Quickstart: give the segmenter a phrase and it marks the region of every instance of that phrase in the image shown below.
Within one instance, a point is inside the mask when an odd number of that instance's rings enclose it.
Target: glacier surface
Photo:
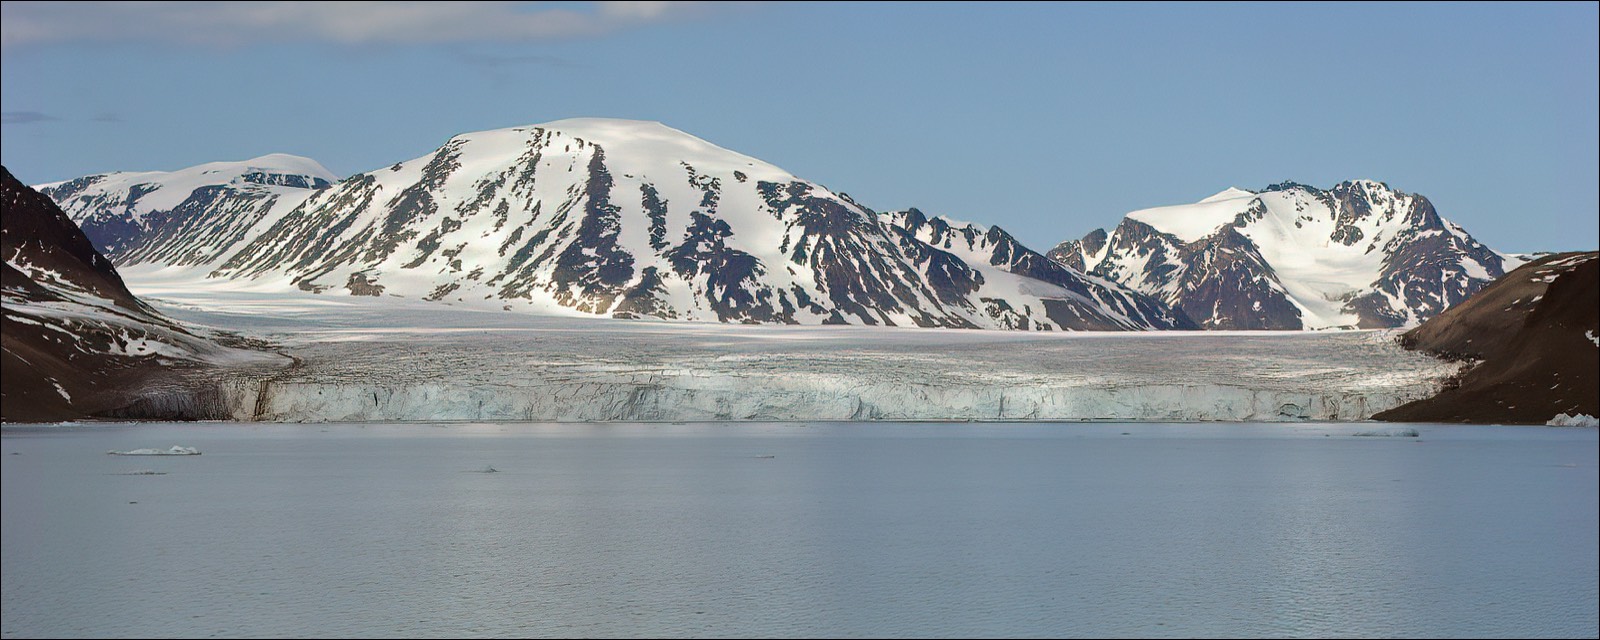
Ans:
[[[133,267],[123,274],[137,293],[174,318],[268,339],[296,363],[275,371],[241,370],[209,379],[208,415],[221,419],[268,421],[683,421],[728,420],[1350,421],[1435,393],[1458,366],[1398,348],[1389,331],[1303,332],[1034,332],[847,326],[774,326],[541,316],[395,297],[313,295],[292,289],[242,288],[238,281],[196,280],[182,269]]]

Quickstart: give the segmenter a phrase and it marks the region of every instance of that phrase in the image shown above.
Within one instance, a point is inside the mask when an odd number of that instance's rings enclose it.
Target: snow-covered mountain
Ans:
[[[1022,329],[1167,329],[1193,326],[1167,306],[1115,284],[1066,269],[1016,243],[1004,231],[930,221],[919,213],[881,214],[760,160],[729,151],[659,123],[601,119],[576,119],[455,136],[432,154],[325,185],[333,177],[311,160],[273,155],[242,163],[220,163],[167,174],[110,174],[44,186],[119,265],[143,262],[204,267],[215,277],[280,280],[308,291],[357,295],[396,295],[456,303],[629,317],[752,323],[851,324]]]
[[[1028,310],[1011,308],[1002,294],[1013,289],[1039,296],[1047,311],[1074,317],[1073,325],[1095,329],[1120,328],[1083,314],[1083,305],[1068,305],[1061,301],[1086,299],[1120,317],[1159,317],[1166,311],[1143,296],[1127,296],[1127,290],[1114,283],[1069,269],[1024,246],[1003,229],[953,221],[940,217],[930,218],[915,208],[883,214],[891,227],[910,246],[925,244],[985,271],[987,280],[1000,282],[989,288],[994,293],[980,292],[980,299],[1001,311],[1002,328],[1028,329]],[[1179,314],[1170,328],[1196,328]],[[1049,328],[1034,320],[1034,329]]]
[[[1489,250],[1457,225],[1441,218],[1427,198],[1394,190],[1379,181],[1346,181],[1326,190],[1290,182],[1272,185],[1257,193],[1233,187],[1194,204],[1145,209],[1128,214],[1110,234],[1098,228],[1078,240],[1064,242],[1048,253],[1053,260],[1081,271],[1116,281],[1179,308],[1207,329],[1317,329],[1347,327],[1373,328],[1415,325],[1460,302],[1522,261]]]
[[[0,200],[5,212],[0,227],[0,250],[5,256],[0,268],[1,371],[0,396],[5,399],[0,419],[29,421],[69,419],[119,408],[137,400],[173,370],[221,362],[240,364],[274,361],[278,358],[225,347],[163,316],[130,293],[113,266],[50,199],[17,181],[6,169],[0,167]]]
[[[39,185],[38,189],[61,206],[91,240],[117,264],[128,265],[149,262],[185,266],[210,264],[220,259],[241,242],[249,240],[272,211],[285,212],[301,202],[315,190],[329,186],[338,178],[314,160],[285,154],[272,154],[241,162],[216,162],[171,172],[119,172],[87,176],[64,182]]]

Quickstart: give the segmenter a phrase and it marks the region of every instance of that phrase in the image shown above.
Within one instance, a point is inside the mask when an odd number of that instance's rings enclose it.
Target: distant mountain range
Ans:
[[[574,118],[540,125],[458,135],[427,156],[338,180],[311,160],[279,155],[165,173],[114,173],[40,186],[119,264],[154,263],[202,268],[215,277],[280,280],[308,291],[357,295],[396,295],[465,304],[608,316],[749,323],[850,324],[1043,330],[1125,330],[1191,328],[1185,316],[1143,294],[1053,263],[997,228],[953,224],[911,211],[883,214],[762,161],[732,152],[656,122]]]
[[[915,209],[881,212],[761,161],[722,148],[655,122],[576,118],[538,125],[459,135],[425,156],[340,180],[314,161],[285,155],[203,165],[175,172],[102,174],[41,186],[116,263],[188,266],[213,277],[273,280],[318,293],[401,296],[520,310],[676,320],[755,323],[852,324],[1040,330],[1267,329],[1371,328],[1415,325],[1456,304],[1521,261],[1492,251],[1438,214],[1427,199],[1371,181],[1343,182],[1328,190],[1287,182],[1257,192],[1231,188],[1197,203],[1132,212],[1111,233],[1098,229],[1041,256],[1002,230],[931,217]]]
[[[1206,329],[1301,329],[1397,327],[1419,323],[1460,302],[1522,261],[1485,248],[1460,227],[1440,217],[1426,197],[1395,190],[1380,182],[1360,180],[1341,183],[1327,190],[1290,182],[1272,185],[1258,192],[1231,188],[1193,204],[1148,209],[1129,213],[1111,233],[1098,228],[1080,239],[1061,243],[1048,256],[1083,272],[1113,280],[1176,307]]]

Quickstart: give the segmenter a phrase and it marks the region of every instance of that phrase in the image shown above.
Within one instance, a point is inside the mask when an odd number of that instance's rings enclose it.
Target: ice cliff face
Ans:
[[[161,308],[190,323],[228,327],[269,340],[296,357],[296,366],[266,372],[213,376],[216,393],[171,400],[194,408],[193,417],[272,421],[419,420],[516,421],[659,420],[1359,420],[1398,404],[1432,395],[1460,365],[1402,349],[1388,332],[1061,332],[914,330],[852,326],[768,326],[620,321],[602,318],[522,314],[413,300],[348,297],[335,304],[319,297],[289,291],[266,297],[225,280],[180,281],[173,270],[145,266],[127,270],[136,289],[159,291]]]
[[[1520,262],[1482,246],[1458,226],[1440,217],[1426,197],[1400,192],[1374,181],[1349,181],[1325,190],[1294,183],[1275,184],[1258,193],[1232,188],[1194,204],[1148,209],[1131,213],[1109,234],[1099,228],[1078,240],[1064,242],[1048,253],[1052,259],[1078,270],[1124,284],[1178,308],[1205,329],[1318,329],[1348,327],[1373,328],[1415,325],[1458,303]]]
[[[735,323],[846,324],[1048,330],[1181,328],[1192,326],[1166,306],[1115,284],[1052,264],[997,229],[967,229],[970,242],[932,236],[922,216],[883,215],[762,161],[729,151],[657,123],[598,119],[578,119],[457,136],[427,156],[326,184],[330,176],[306,160],[235,163],[230,170],[186,170],[163,182],[121,174],[89,177],[45,187],[117,262],[204,266],[215,277],[282,280],[307,291],[354,295],[393,295],[534,311]]]

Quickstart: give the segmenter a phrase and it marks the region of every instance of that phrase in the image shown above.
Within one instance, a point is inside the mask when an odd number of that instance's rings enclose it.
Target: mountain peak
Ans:
[[[1390,187],[1385,182],[1369,179],[1356,179],[1342,182],[1335,186],[1331,191],[1351,190],[1363,192],[1371,194],[1397,194],[1400,193]]]
[[[1344,181],[1344,184],[1355,186],[1362,186],[1371,189],[1382,189],[1389,190],[1389,185],[1382,181],[1363,178]]]
[[[258,172],[302,176],[314,181],[319,179],[330,183],[339,180],[338,176],[313,159],[285,153],[269,153],[244,160],[234,161],[215,161],[170,171],[116,171],[84,177],[106,180],[112,179],[130,184],[147,183],[165,183],[177,181],[195,182],[201,184],[224,184],[235,178]],[[53,189],[74,181],[61,181],[33,186],[41,190]]]
[[[577,135],[587,134],[598,139],[602,137],[668,135],[694,137],[694,136],[668,126],[659,121],[595,117],[579,117],[556,120],[532,126],[567,132]]]
[[[730,175],[736,171],[747,178],[767,181],[786,182],[797,179],[793,174],[761,160],[732,151],[656,121],[585,117],[565,119],[503,129],[461,134],[456,139],[476,143],[502,141],[521,151],[530,132],[538,130],[551,132],[597,145],[605,151],[607,163],[623,171],[644,174],[661,174],[665,168],[675,173],[683,171],[681,164],[691,165],[697,172]]]
[[[1254,196],[1255,192],[1236,187],[1230,187],[1198,202],[1205,203],[1221,201]]]
[[[1064,241],[1051,255],[1066,264],[1082,264],[1093,275],[1107,277],[1180,308],[1207,328],[1289,328],[1382,327],[1415,324],[1462,300],[1504,271],[1504,259],[1440,217],[1426,197],[1400,192],[1376,180],[1348,180],[1326,190],[1295,182],[1280,182],[1254,194],[1233,188],[1193,204],[1161,207],[1131,212],[1108,240],[1109,255],[1093,256],[1083,241]]]
[[[1258,195],[1244,189],[1230,188],[1193,204],[1162,206],[1130,212],[1126,217],[1146,224],[1160,231],[1174,235],[1184,242],[1192,242],[1215,232],[1218,227],[1233,222],[1247,203],[1242,198]]]
[[[305,192],[331,185],[340,178],[313,159],[282,153],[271,153],[246,160],[211,162],[172,171],[116,172],[87,176],[68,181],[36,185],[38,189],[70,212],[81,210],[73,201],[80,200],[97,203],[97,215],[123,217],[136,222],[149,212],[171,210],[190,198],[196,190],[231,185],[263,195]],[[74,218],[75,223],[84,224],[83,218]]]
[[[284,153],[270,153],[236,163],[213,163],[220,165],[243,165],[248,168],[267,169],[319,178],[332,182],[337,181],[339,177],[317,161],[307,157]]]

